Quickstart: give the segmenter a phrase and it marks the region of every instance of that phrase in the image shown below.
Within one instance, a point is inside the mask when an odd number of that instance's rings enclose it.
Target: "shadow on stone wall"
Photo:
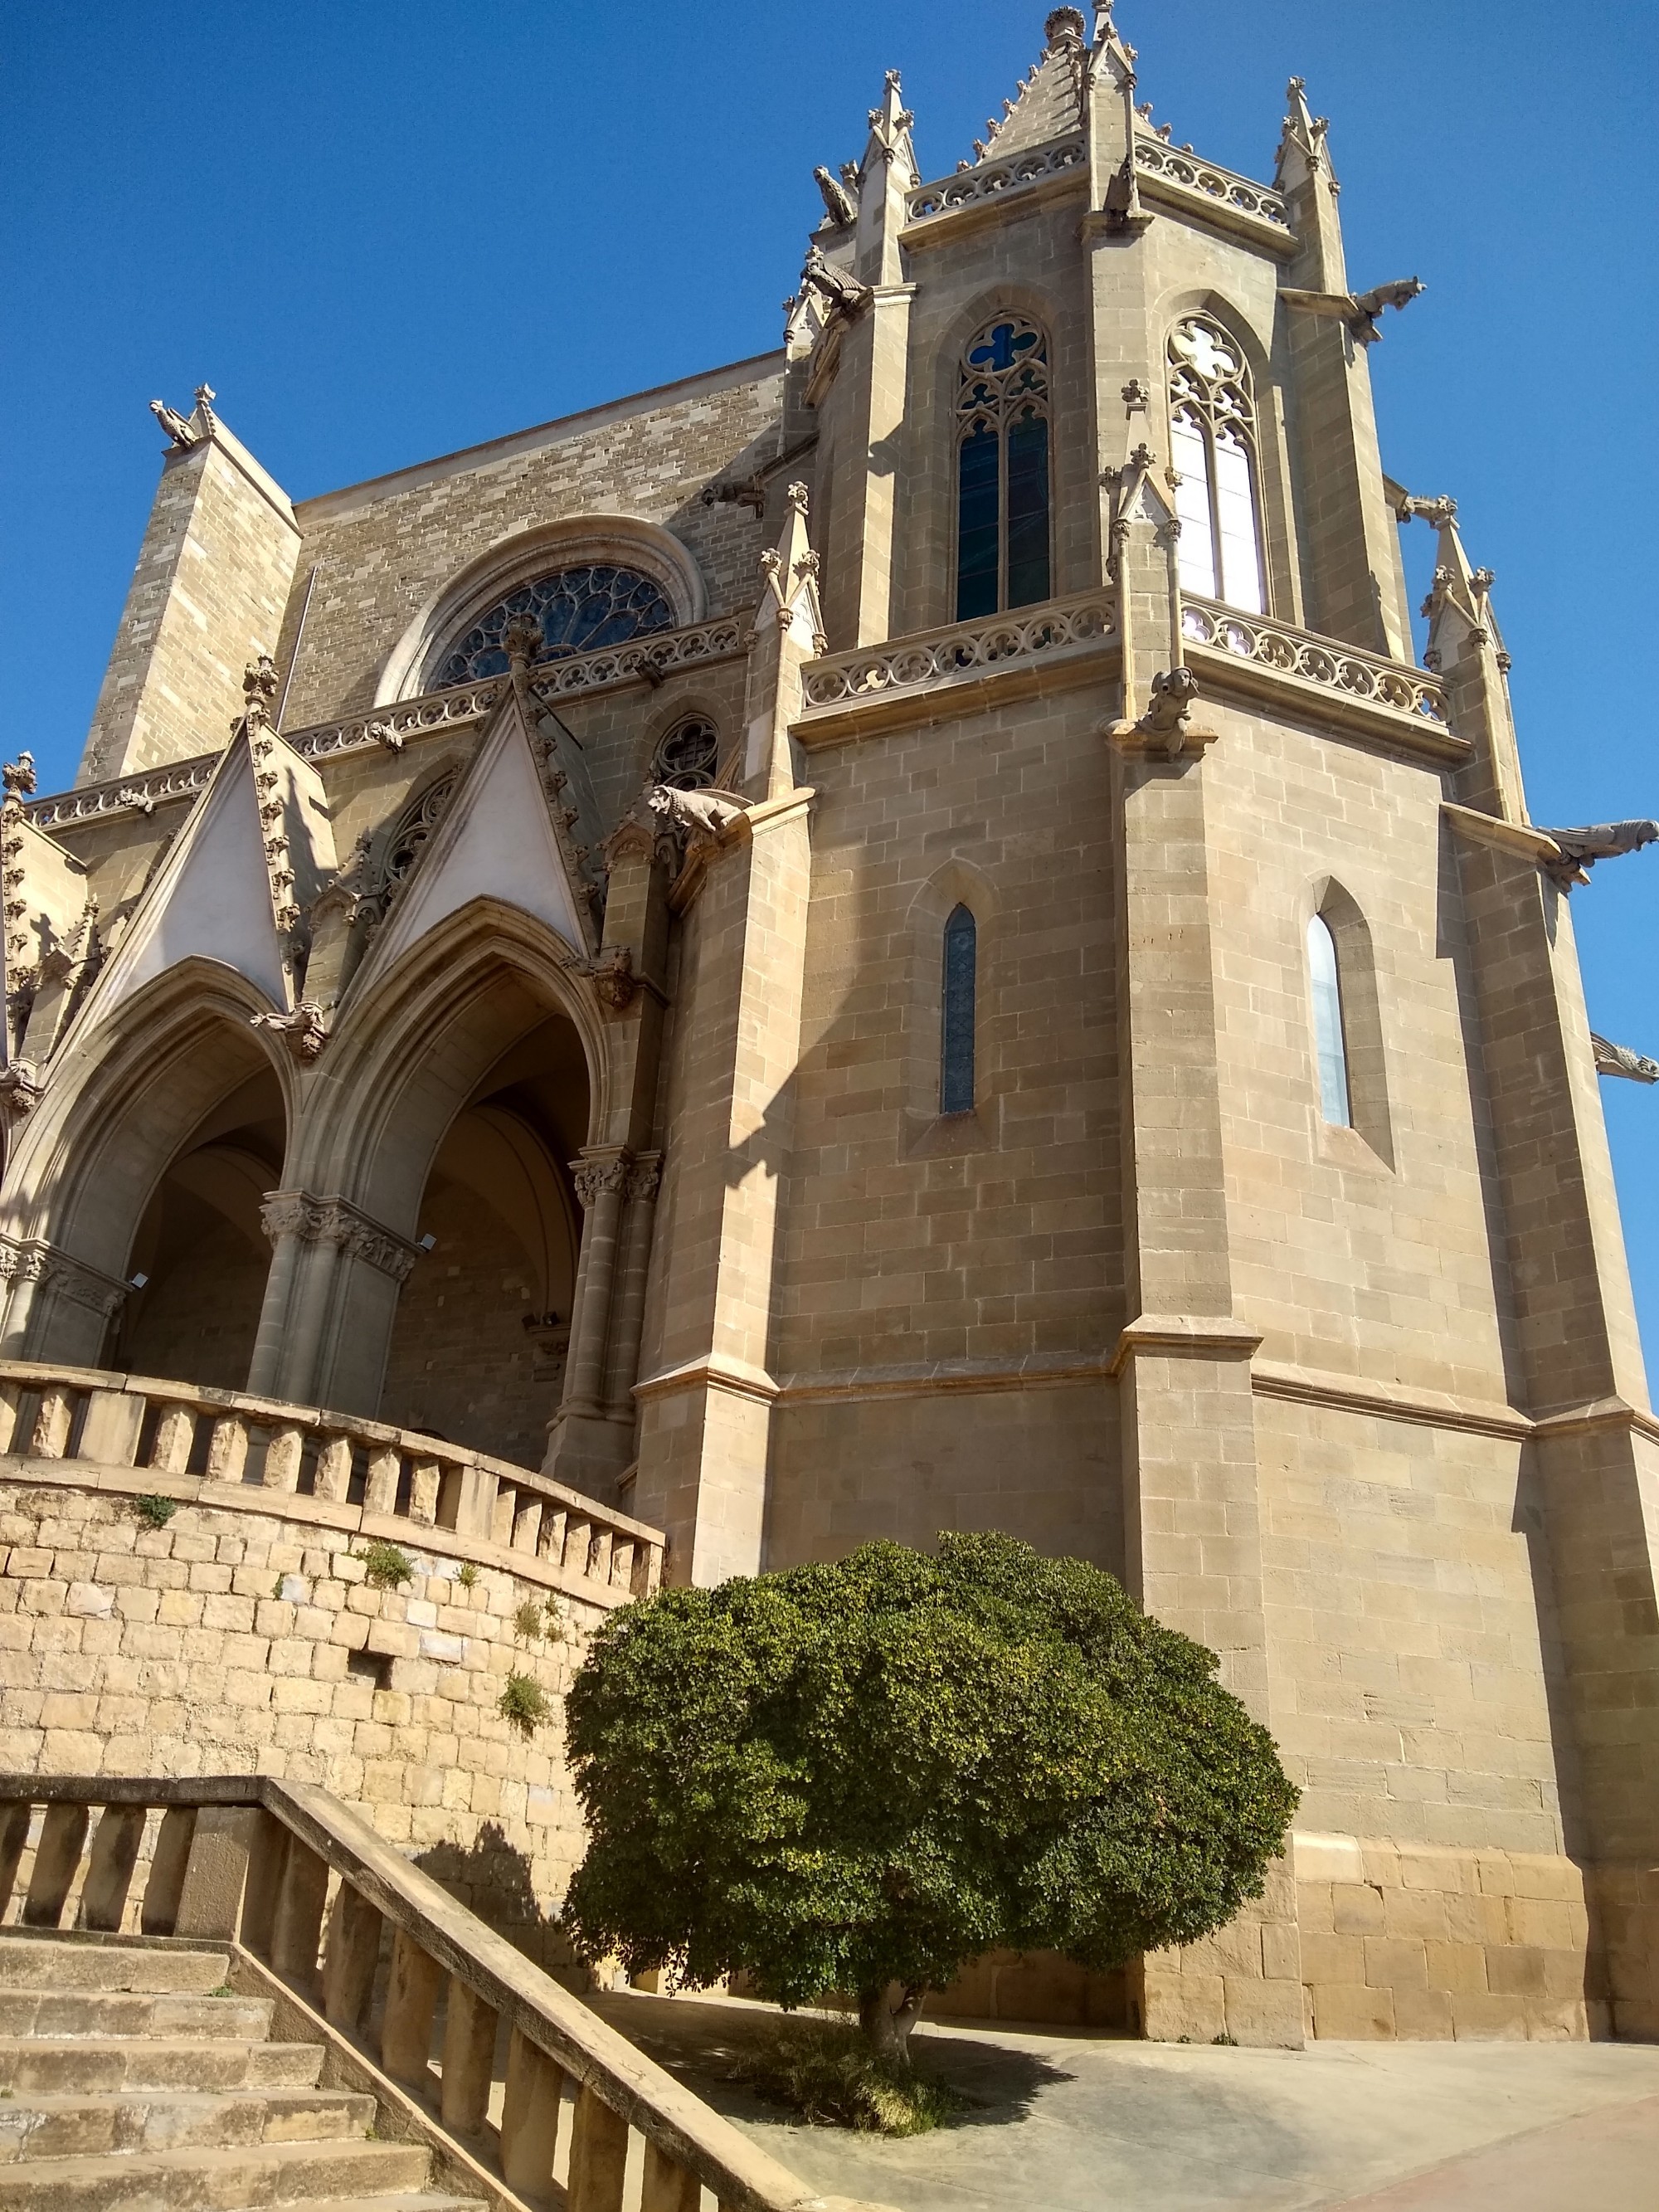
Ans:
[[[544,1910],[532,1883],[531,1862],[496,1821],[486,1821],[469,1845],[446,1840],[417,1856],[414,1863],[520,1951],[579,1993],[589,1988],[592,1977],[577,1958],[562,1927],[556,1910]]]

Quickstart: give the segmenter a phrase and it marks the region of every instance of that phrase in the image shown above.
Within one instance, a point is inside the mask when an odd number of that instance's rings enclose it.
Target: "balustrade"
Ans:
[[[810,662],[802,674],[807,714],[896,692],[918,690],[981,674],[988,670],[1073,647],[1097,644],[1113,635],[1115,619],[1115,593],[1108,587],[1074,600],[1042,605]]]
[[[618,1603],[655,1589],[661,1577],[662,1534],[583,1497],[542,1474],[422,1434],[331,1412],[155,1379],[10,1361],[0,1364],[0,1458],[82,1465],[102,1488],[125,1470],[125,1487],[222,1506],[281,1513],[283,1499],[304,1496],[337,1524],[430,1547],[438,1536],[459,1555],[528,1563],[601,1603]]]
[[[1221,604],[1188,597],[1182,600],[1182,633],[1186,640],[1285,675],[1382,706],[1444,731],[1449,711],[1443,684],[1427,672],[1266,617],[1243,614]]]
[[[963,168],[950,177],[913,191],[906,200],[908,220],[917,222],[1024,189],[1054,175],[1084,167],[1086,152],[1084,139],[1079,136],[1003,159],[992,158]]]
[[[35,1929],[59,1928],[77,1893],[76,1925],[226,1946],[237,1993],[258,1996],[279,1984],[314,2008],[345,2045],[335,2066],[366,2060],[406,2089],[513,2191],[535,2203],[563,2202],[568,2212],[621,2212],[633,2136],[641,2137],[640,2212],[696,2212],[706,2188],[722,2212],[808,2212],[823,2200],[385,1842],[360,1813],[316,1786],[256,1777],[179,1779],[0,1775],[0,1921]],[[500,2126],[489,2127],[495,2051],[501,2022],[508,2027]],[[32,1832],[33,1862],[21,1906],[15,1894]],[[380,1958],[389,1945],[391,1960],[378,2007]],[[840,2212],[883,2212],[837,2199]],[[131,1894],[140,1866],[147,1869],[140,1897]]]

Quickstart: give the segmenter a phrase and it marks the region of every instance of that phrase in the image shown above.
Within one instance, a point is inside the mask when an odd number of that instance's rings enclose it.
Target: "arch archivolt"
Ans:
[[[307,1100],[292,1154],[291,1180],[311,1193],[342,1195],[399,1235],[413,1236],[426,1176],[448,1127],[487,1071],[531,1029],[553,1013],[569,1019],[580,1041],[589,1074],[589,1139],[608,1122],[611,1101],[610,1031],[600,1019],[582,957],[544,924],[500,901],[481,898],[445,918],[405,953],[362,998],[349,997]]]
[[[707,584],[690,550],[660,525],[635,516],[594,514],[568,518],[506,536],[437,587],[387,655],[374,700],[377,707],[422,694],[432,665],[447,641],[507,593],[557,568],[611,563],[635,569],[659,584],[681,626],[703,620],[708,604]]]

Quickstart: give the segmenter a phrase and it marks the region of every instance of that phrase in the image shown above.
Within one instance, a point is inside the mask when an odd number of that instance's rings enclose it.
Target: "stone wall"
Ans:
[[[562,1756],[562,1694],[601,1612],[577,1598],[563,1598],[560,1638],[528,1639],[514,1630],[520,1606],[545,1607],[546,1585],[480,1565],[469,1585],[457,1556],[419,1552],[415,1580],[395,1590],[373,1588],[347,1534],[266,1511],[180,1507],[163,1528],[147,1525],[130,1496],[12,1480],[0,1485],[0,1771],[145,1776],[262,1773],[314,1783],[360,1806],[379,1831],[544,1964],[569,1963],[550,1923],[585,1844]],[[548,1692],[553,1717],[527,1739],[495,1710],[512,1672],[532,1675]]]

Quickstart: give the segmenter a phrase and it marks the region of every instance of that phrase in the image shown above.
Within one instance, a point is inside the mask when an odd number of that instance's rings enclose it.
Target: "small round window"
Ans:
[[[653,761],[653,775],[657,783],[682,790],[708,788],[714,781],[718,765],[719,736],[713,723],[700,718],[690,718],[677,725],[659,744]]]
[[[544,642],[534,657],[538,664],[623,644],[635,636],[675,627],[676,615],[658,583],[632,568],[609,566],[586,566],[557,571],[517,588],[482,615],[444,655],[430,682],[435,690],[505,673],[509,664],[503,635],[514,616],[529,615],[539,624]]]

